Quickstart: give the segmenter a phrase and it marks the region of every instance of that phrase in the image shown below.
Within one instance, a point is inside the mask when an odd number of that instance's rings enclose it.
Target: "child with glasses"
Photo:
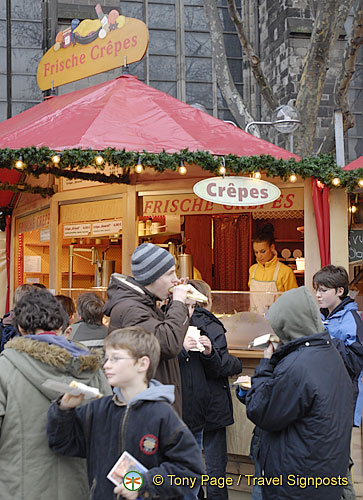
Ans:
[[[171,406],[174,400],[174,387],[165,385],[153,379],[160,357],[160,347],[156,336],[139,327],[128,327],[114,331],[105,338],[104,345],[105,350],[104,371],[110,385],[114,387],[114,395],[96,400],[84,406],[79,406],[83,397],[66,394],[50,407],[47,430],[50,448],[55,452],[63,455],[87,458],[89,482],[92,500],[113,500],[116,493],[128,500],[133,500],[139,497],[177,498],[199,487],[203,467],[201,453],[191,433]],[[122,483],[116,487],[107,479],[107,475],[124,450],[128,452],[149,470],[142,475],[142,487],[135,491],[129,491]]]
[[[354,427],[360,427],[363,407],[363,385],[361,380],[363,373],[363,323],[358,311],[357,303],[348,295],[349,287],[349,278],[346,270],[341,266],[328,265],[324,267],[313,276],[313,286],[316,292],[316,296],[324,326],[328,331],[334,344],[342,357],[347,370],[353,383],[353,391],[355,407],[354,414]],[[347,475],[349,482],[348,487],[344,487],[343,498],[350,499],[355,499],[354,488],[349,470]],[[350,459],[350,469],[354,463]]]

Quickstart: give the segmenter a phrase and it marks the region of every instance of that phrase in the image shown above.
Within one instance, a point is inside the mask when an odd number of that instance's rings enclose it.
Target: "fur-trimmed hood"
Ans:
[[[95,376],[101,366],[101,353],[94,351],[88,351],[83,345],[71,342],[63,337],[58,337],[54,335],[41,335],[43,336],[31,335],[33,336],[15,337],[7,343],[2,354],[5,357],[23,374],[25,378],[35,386],[50,400],[55,399],[59,394],[42,386],[43,382],[48,379],[53,379],[69,383],[75,378],[80,381],[86,384],[92,385],[91,381]]]

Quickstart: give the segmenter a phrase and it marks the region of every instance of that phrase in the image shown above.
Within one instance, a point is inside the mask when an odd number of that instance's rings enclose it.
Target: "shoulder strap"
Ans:
[[[281,266],[281,262],[279,260],[278,263],[277,263],[273,277],[273,281],[275,281],[276,282],[278,274],[279,271]]]

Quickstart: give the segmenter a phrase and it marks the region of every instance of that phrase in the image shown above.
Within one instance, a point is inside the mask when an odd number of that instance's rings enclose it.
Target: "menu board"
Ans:
[[[361,261],[363,260],[363,229],[353,229],[349,231],[349,263]]]

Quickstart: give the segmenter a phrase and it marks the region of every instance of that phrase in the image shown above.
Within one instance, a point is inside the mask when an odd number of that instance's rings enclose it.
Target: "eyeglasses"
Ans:
[[[109,362],[112,364],[114,364],[120,361],[121,360],[134,360],[137,358],[133,358],[129,357],[128,358],[124,357],[115,356],[112,356],[108,357],[104,357],[102,361],[102,365],[107,364],[105,363]]]

